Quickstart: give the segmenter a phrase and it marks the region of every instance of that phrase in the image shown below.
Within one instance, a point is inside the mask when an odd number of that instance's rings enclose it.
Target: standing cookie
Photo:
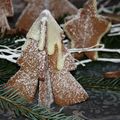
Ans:
[[[70,38],[72,46],[70,47],[75,48],[85,48],[92,47],[98,44],[105,33],[109,30],[110,26],[110,22],[109,22],[106,20],[101,16],[97,14],[96,1],[97,0],[88,0],[86,4],[84,5],[83,9],[80,9],[77,15],[71,20],[65,23],[64,28],[65,31],[69,38]],[[77,53],[76,52],[75,57],[79,59],[84,55],[85,55],[89,58],[95,60],[97,57],[97,53],[95,52],[86,52],[82,53]]]
[[[39,100],[39,104],[45,105],[50,107],[53,101],[57,104],[61,106],[69,105],[77,103],[84,101],[88,98],[88,95],[84,89],[75,79],[69,71],[74,70],[76,67],[74,60],[74,59],[67,49],[64,46],[62,42],[63,36],[63,31],[52,16],[50,12],[48,10],[44,10],[33,24],[29,31],[27,35],[27,40],[24,46],[23,47],[23,51],[21,56],[18,60],[18,63],[21,67],[19,71],[8,81],[7,85],[14,88],[18,90],[21,95],[31,102],[33,99],[36,92],[37,87],[39,84]]]

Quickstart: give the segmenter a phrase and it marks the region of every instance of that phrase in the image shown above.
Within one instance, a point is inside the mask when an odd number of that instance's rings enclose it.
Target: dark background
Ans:
[[[75,115],[79,117],[80,116],[81,116],[87,120],[120,120],[120,89],[115,90],[105,88],[104,84],[104,90],[102,86],[98,88],[94,87],[94,84],[90,85],[86,86],[85,81],[87,82],[89,78],[91,78],[91,82],[90,80],[89,84],[97,78],[98,80],[104,77],[103,75],[105,72],[112,71],[120,70],[120,65],[119,63],[101,62],[93,62],[91,63],[85,65],[87,66],[84,67],[80,65],[77,69],[78,70],[72,71],[72,73],[84,87],[87,91],[90,97],[87,101],[82,103],[71,106],[68,106],[64,107],[63,112],[68,115],[74,114]],[[0,79],[7,82],[7,81],[12,75],[16,73],[16,71],[20,68],[15,64],[11,63],[5,60],[0,60]],[[23,2],[23,0],[13,0],[14,3],[15,15],[13,18],[8,18],[9,22],[13,28],[18,17],[21,13],[22,11],[25,7],[27,3]],[[120,36],[114,37],[111,38],[106,35],[102,40],[103,43],[109,48],[120,48]],[[24,118],[15,118],[13,112],[9,111],[4,111],[0,110],[0,120],[24,120]],[[111,6],[118,5],[116,4],[120,3],[120,0],[103,0],[99,0],[98,8],[99,8],[104,4],[108,1],[109,2],[105,5],[106,7]],[[71,2],[79,8],[83,6],[83,5],[86,0],[70,0]],[[99,53],[100,56],[105,57],[113,57],[120,58],[120,56],[117,54]],[[77,78],[82,77],[85,79],[84,82],[80,79]],[[105,79],[107,82],[113,80],[111,79]],[[57,110],[61,109],[60,108],[56,106],[55,109]],[[119,14],[120,12],[116,11],[118,12],[113,14]],[[120,84],[118,84],[119,86],[120,88]],[[3,43],[4,45],[4,42],[0,42]],[[8,38],[3,38],[6,39]]]

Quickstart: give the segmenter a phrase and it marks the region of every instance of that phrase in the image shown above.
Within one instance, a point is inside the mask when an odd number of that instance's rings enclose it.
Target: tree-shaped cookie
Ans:
[[[5,30],[10,30],[10,27],[7,20],[7,16],[13,16],[13,10],[12,1],[10,0],[0,0],[0,29],[2,34]]]
[[[87,93],[85,91],[82,87],[75,79],[70,73],[69,71],[75,69],[76,66],[74,62],[74,59],[62,43],[63,31],[52,16],[49,11],[46,10],[42,12],[40,16],[45,16],[40,18],[42,18],[41,21],[47,21],[46,24],[46,35],[41,34],[44,36],[44,40],[42,36],[42,38],[39,42],[39,50],[47,52],[46,53],[46,58],[47,72],[48,78],[46,79],[50,79],[52,88],[53,95],[55,103],[62,106],[65,105],[75,104],[76,103],[81,102],[87,99],[88,97]],[[37,28],[39,29],[39,25],[37,23],[35,28],[35,24],[33,24],[33,26],[30,30],[27,35],[28,38],[37,39],[39,40],[40,36],[35,36],[35,33],[41,33],[36,30],[34,29]],[[45,30],[44,28],[43,32]]]
[[[38,19],[34,22],[27,35],[27,40],[23,48],[23,52],[22,56],[18,59],[18,62],[21,67],[19,71],[8,81],[8,85],[15,88],[16,89],[26,98],[31,100],[34,96],[38,83],[39,81],[39,103],[48,106],[50,106],[53,101],[57,104],[61,106],[74,104],[77,103],[84,101],[89,97],[83,88],[75,79],[71,74],[69,71],[73,70],[77,67],[76,66],[74,62],[74,59],[62,43],[63,35],[63,31],[52,16],[48,10],[44,10],[40,15]]]
[[[84,6],[82,10],[81,8],[78,13],[74,18],[69,21],[65,23],[64,28],[64,29],[66,33],[70,39],[71,40],[72,48],[87,48],[92,47],[98,44],[99,44],[100,41],[104,34],[108,31],[110,27],[110,23],[101,16],[97,14],[96,1],[97,0],[88,0]],[[96,52],[86,52],[82,53],[79,53],[75,54],[75,57],[79,59],[80,58],[84,55],[85,55],[89,58],[94,60],[95,58],[96,60],[97,56]]]
[[[62,17],[67,14],[76,14],[77,12],[77,8],[73,5],[67,0],[32,0],[30,1],[29,1],[27,6],[24,10],[19,18],[17,23],[16,25],[19,30],[27,32],[35,20],[39,15],[39,14],[42,10],[46,9],[50,10],[53,16],[57,19],[60,17]]]

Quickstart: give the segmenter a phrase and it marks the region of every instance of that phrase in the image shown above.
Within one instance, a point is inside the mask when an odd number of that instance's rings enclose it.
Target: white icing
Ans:
[[[62,39],[61,35],[63,32],[63,31],[53,17],[50,13],[47,12],[49,11],[44,11],[47,13],[48,17],[48,21],[47,25],[48,29],[47,34],[47,45],[48,55],[50,55],[54,54],[55,50],[55,49],[56,44],[58,49],[57,64],[57,69],[60,70],[63,68],[64,64],[64,59],[62,53],[62,45],[61,41]]]
[[[40,31],[41,33],[40,25],[40,21],[41,23],[40,17],[38,17],[31,27],[26,36],[28,39],[33,39],[39,41],[40,37]]]
[[[47,18],[45,17],[44,16],[41,20],[41,24],[40,28],[41,28],[40,34],[40,38],[38,46],[39,48],[39,50],[43,50],[45,46],[45,42],[46,34],[46,28]]]
[[[36,20],[33,24],[28,33],[27,36],[28,39],[31,39],[39,41],[38,48],[39,46],[39,50],[44,50],[45,44],[47,45],[47,49],[48,55],[50,55],[54,54],[55,50],[55,46],[57,45],[58,51],[57,62],[57,66],[58,70],[61,70],[63,68],[64,64],[64,58],[62,54],[62,43],[61,43],[63,31],[56,21],[55,20],[49,11],[50,10],[44,10]],[[45,38],[47,38],[47,43],[45,43]],[[46,34],[47,32],[47,36]]]

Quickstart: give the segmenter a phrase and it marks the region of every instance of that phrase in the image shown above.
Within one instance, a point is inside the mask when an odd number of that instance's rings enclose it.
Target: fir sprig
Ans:
[[[44,119],[53,120],[72,120],[76,119],[74,116],[74,118],[71,116],[65,116],[65,115],[58,112],[54,112],[47,108],[46,107],[34,105],[35,106],[28,107],[24,99],[19,96],[17,92],[18,91],[14,91],[11,89],[7,89],[0,86],[0,108],[3,109],[10,109],[14,111],[16,115],[20,116],[21,115],[22,115],[29,119],[36,120],[46,120]],[[120,79],[108,79],[91,77],[87,77],[83,76],[76,79],[86,88],[92,88],[101,89],[118,90],[119,92],[120,88]],[[0,84],[7,82],[7,80],[20,68],[15,64],[11,63],[5,60],[0,60]],[[0,44],[3,45],[9,46],[15,48],[19,46],[24,43],[17,44],[19,43],[15,43],[15,40],[19,38],[19,36],[13,37],[9,37],[9,36],[5,38],[0,38]],[[120,42],[118,36],[116,37],[104,37],[103,41],[108,49],[113,47],[113,42],[115,47],[119,48]],[[103,52],[100,56],[104,56]],[[76,118],[80,120],[82,118]],[[119,56],[114,54],[114,56]]]
[[[34,105],[30,107],[27,107],[26,103],[28,103],[21,97],[20,97],[17,91],[7,87],[4,87],[2,84],[0,87],[0,107],[3,111],[4,109],[6,110],[10,109],[14,111],[17,116],[23,115],[24,116],[29,119],[34,120],[77,120],[78,118],[76,119],[75,117],[71,116],[66,116],[63,114],[59,112],[55,112],[51,110],[50,109],[43,106]],[[80,117],[79,120],[82,120]]]
[[[84,77],[86,76],[82,77],[77,78],[77,79],[84,87],[89,88],[103,89],[110,90],[120,91],[120,78],[112,79],[108,79],[97,77]]]

